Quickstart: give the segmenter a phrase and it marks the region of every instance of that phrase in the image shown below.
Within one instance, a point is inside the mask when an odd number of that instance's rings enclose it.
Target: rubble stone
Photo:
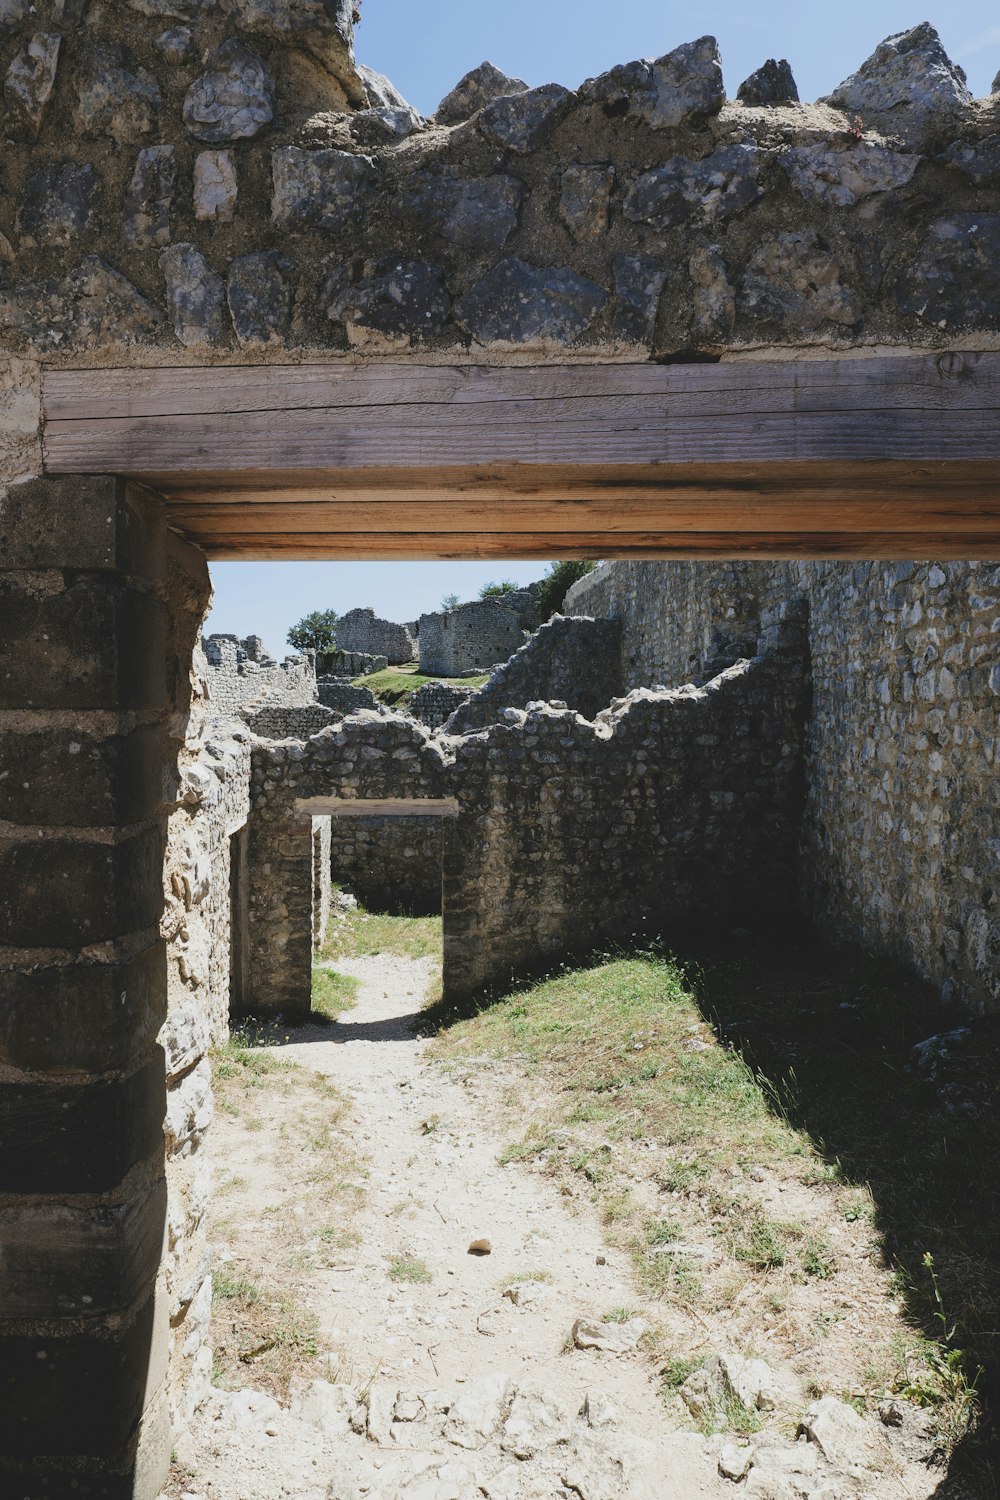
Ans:
[[[23,242],[48,246],[68,246],[88,229],[97,179],[95,169],[88,164],[81,165],[71,162],[63,162],[42,169],[31,176],[26,183],[17,218],[17,228]]]
[[[7,115],[4,127],[11,138],[36,140],[55,84],[61,39],[57,34],[35,33],[10,63],[5,74],[3,91]]]
[[[661,294],[667,281],[667,270],[662,262],[653,258],[619,255],[614,260],[615,295],[616,299],[613,317],[613,328],[615,336],[625,342],[648,346],[653,340]]]
[[[185,96],[183,107],[184,124],[195,140],[210,145],[252,139],[273,122],[275,111],[275,91],[273,81],[262,59],[254,52],[235,39],[227,39],[207,59],[207,71],[192,83]]]
[[[219,149],[199,152],[195,158],[193,207],[196,219],[200,221],[231,222],[235,215],[238,193],[238,178],[234,152]]]
[[[642,61],[621,65],[585,83],[578,93],[581,101],[602,105],[607,115],[642,119],[655,130],[698,126],[721,110],[725,97],[718,47],[715,38],[706,36],[691,43],[684,44],[654,62]]]
[[[494,99],[527,91],[528,85],[522,81],[508,76],[488,61],[484,61],[481,65],[467,73],[440,103],[434,119],[441,125],[455,125],[469,119]]]
[[[375,163],[370,157],[329,149],[306,151],[291,146],[274,150],[272,157],[273,183],[272,216],[277,225],[304,225],[333,230],[340,229],[357,217],[373,188],[376,177]]]
[[[142,149],[139,153],[126,196],[124,218],[124,240],[129,248],[138,250],[166,245],[170,239],[170,218],[176,182],[175,152],[173,145],[161,145]]]
[[[417,340],[437,334],[450,314],[452,303],[441,269],[419,261],[365,263],[357,280],[352,267],[341,268],[332,279],[332,297],[327,310],[329,318],[343,324],[352,343],[363,343],[368,333]]]
[[[646,222],[660,232],[683,225],[691,221],[713,223],[727,220],[746,208],[763,194],[758,182],[760,152],[756,147],[736,144],[725,147],[698,161],[675,156],[662,165],[640,176],[626,197],[624,207],[625,216],[635,222]]]
[[[455,316],[479,343],[503,342],[518,343],[550,342],[567,345],[585,331],[606,302],[607,294],[592,282],[566,268],[540,268],[511,257],[501,262],[478,281],[455,304]]]
[[[286,340],[291,324],[292,288],[286,274],[292,269],[291,262],[276,250],[251,253],[235,258],[230,265],[227,286],[227,301],[236,337],[241,345],[282,345]]]
[[[920,161],[919,156],[895,151],[879,143],[861,141],[843,146],[826,146],[822,144],[794,148],[784,153],[780,159],[781,165],[798,191],[809,201],[825,206],[841,207],[850,206],[872,195],[903,187],[911,181]]]
[[[559,84],[550,84],[496,99],[481,110],[477,122],[479,131],[490,143],[524,156],[537,149],[555,125],[567,112],[574,98],[569,90]]]
[[[606,232],[609,220],[611,194],[615,178],[615,168],[609,164],[594,164],[574,163],[563,172],[561,181],[560,214],[564,222],[577,240],[584,242],[597,239]]]
[[[108,135],[120,146],[157,129],[161,102],[160,89],[155,77],[144,68],[138,67],[126,48],[110,44],[100,44],[93,49],[82,70],[77,88],[78,103],[75,114],[76,125],[86,135]]]
[[[769,59],[745,80],[737,89],[737,99],[748,106],[769,107],[799,102],[799,95],[790,64],[787,60]]]
[[[995,327],[1000,323],[1000,214],[970,213],[933,221],[915,260],[898,275],[896,295],[900,308],[941,329],[955,329],[978,324]]]
[[[448,171],[439,173],[424,171],[413,174],[403,190],[403,203],[407,210],[437,230],[445,240],[459,249],[471,251],[500,250],[517,227],[519,212],[524,194],[523,184],[515,177],[500,173],[481,178],[467,178]]]
[[[849,327],[857,325],[862,319],[862,308],[853,291],[843,283],[840,264],[821,244],[814,230],[781,234],[764,243],[754,252],[740,286],[739,309],[742,314],[771,326],[794,327],[800,336],[820,329],[826,323]]]
[[[176,336],[185,347],[217,343],[222,334],[223,280],[212,268],[202,253],[189,243],[179,243],[169,247],[160,254],[159,262],[165,278],[167,303]]]
[[[865,123],[902,135],[906,140],[918,140],[939,125],[943,117],[956,115],[972,103],[964,71],[947,57],[936,30],[926,22],[907,31],[892,35],[880,44],[858,71],[843,82],[823,101],[853,116],[858,114]]]

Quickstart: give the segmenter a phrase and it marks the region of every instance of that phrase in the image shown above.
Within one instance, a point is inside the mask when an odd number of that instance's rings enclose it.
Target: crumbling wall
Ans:
[[[682,681],[724,637],[742,635],[761,611],[796,593],[809,598],[814,691],[807,737],[807,796],[802,845],[803,880],[811,915],[830,935],[909,962],[948,996],[979,1009],[1000,1004],[1000,905],[995,876],[1000,820],[994,797],[997,711],[1000,694],[1000,566],[989,563],[863,563],[763,564],[611,563],[573,587],[571,605],[621,617],[628,686]]]
[[[418,635],[420,672],[428,675],[459,676],[489,669],[506,660],[523,645],[527,631],[525,596],[520,593],[467,602],[448,611],[421,616]]]
[[[371,608],[358,608],[338,618],[336,629],[337,646],[343,652],[372,657],[384,657],[388,665],[406,664],[413,660],[416,654],[413,640],[406,626],[376,617]]]
[[[542,625],[506,663],[497,669],[483,686],[452,713],[445,726],[449,734],[464,734],[495,721],[507,707],[524,707],[532,701],[542,700],[573,708],[585,718],[592,719],[622,691],[621,626],[616,619],[569,618],[558,616]]]
[[[312,703],[302,707],[268,706],[244,715],[248,729],[261,738],[279,739],[290,737],[307,738],[342,716],[335,710],[320,703]]]
[[[789,919],[797,904],[796,846],[802,789],[802,739],[808,691],[804,609],[793,603],[764,620],[759,657],[728,670],[704,688],[642,690],[614,703],[591,723],[567,708],[506,709],[499,723],[467,737],[436,737],[408,717],[360,714],[300,745],[281,744],[255,749],[251,817],[252,920],[256,1011],[300,1012],[307,1008],[309,964],[310,798],[393,799],[403,813],[407,799],[457,799],[459,814],[443,826],[444,989],[452,999],[472,994],[562,957],[636,934],[684,934],[695,928]]]
[[[423,684],[409,699],[408,710],[414,717],[431,729],[440,728],[457,708],[469,699],[471,691],[452,684],[432,681]]]
[[[314,661],[308,656],[295,654],[288,656],[281,665],[267,653],[259,637],[249,637],[242,641],[233,636],[215,634],[203,640],[204,671],[210,703],[217,714],[236,714],[243,717],[265,706],[286,707],[304,707],[316,701],[316,677]]]
[[[376,710],[379,702],[370,688],[355,685],[337,678],[321,678],[318,683],[317,692],[320,703],[329,709],[341,715],[352,713],[361,709]]]

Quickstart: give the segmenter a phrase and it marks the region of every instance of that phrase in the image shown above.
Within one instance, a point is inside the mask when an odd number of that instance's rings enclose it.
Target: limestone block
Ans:
[[[887,131],[918,141],[944,117],[960,114],[972,101],[963,70],[949,59],[934,28],[925,22],[905,32],[894,34],[881,43],[863,65],[823,101]]]
[[[444,125],[456,125],[470,118],[494,99],[523,92],[528,89],[528,85],[521,80],[509,77],[491,63],[484,62],[464,76],[441,102],[435,116],[437,122]]]
[[[220,149],[199,152],[195,159],[194,174],[194,197],[193,202],[195,218],[200,221],[231,222],[235,214],[238,192],[238,181],[235,156],[231,151]]]
[[[455,317],[479,343],[539,343],[570,344],[588,328],[607,300],[607,293],[594,283],[566,268],[532,266],[514,256],[504,260],[478,280],[455,304]]]
[[[159,262],[165,278],[167,302],[176,336],[185,347],[217,343],[222,333],[223,282],[202,253],[188,242],[170,246],[160,254]]]
[[[102,43],[95,46],[84,62],[77,86],[76,124],[85,135],[109,135],[120,147],[157,130],[161,101],[159,85],[150,71],[137,66],[129,50],[116,44]]]
[[[441,172],[417,171],[403,185],[402,201],[406,211],[425,223],[458,249],[472,251],[501,249],[517,227],[520,208],[524,197],[524,184],[515,177],[502,173],[476,178],[463,177],[451,169]]]
[[[263,61],[257,54],[230,37],[208,57],[207,69],[190,87],[185,97],[183,108],[184,124],[196,141],[211,145],[251,139],[273,122],[275,110],[275,91],[273,81]]]
[[[170,219],[176,180],[175,152],[173,145],[160,145],[140,150],[126,196],[124,214],[124,241],[130,249],[144,249],[164,246],[170,241]]]
[[[626,217],[635,222],[644,222],[660,232],[694,221],[713,224],[725,221],[740,213],[761,196],[763,189],[759,186],[760,152],[756,146],[737,144],[724,147],[698,161],[675,156],[664,164],[640,176],[625,199],[624,210]]]

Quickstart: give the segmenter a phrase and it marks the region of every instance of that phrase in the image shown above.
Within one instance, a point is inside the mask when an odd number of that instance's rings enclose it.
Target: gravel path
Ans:
[[[412,1029],[435,962],[385,956],[339,961],[337,967],[361,980],[358,1006],[332,1028],[295,1031],[280,1055],[327,1076],[356,1102],[350,1124],[371,1171],[366,1200],[357,1222],[361,1246],[312,1278],[310,1304],[320,1320],[322,1343],[342,1351],[328,1381],[296,1394],[289,1409],[254,1391],[212,1393],[178,1456],[190,1472],[188,1495],[211,1500],[452,1500],[683,1500],[732,1495],[732,1486],[717,1477],[716,1451],[695,1433],[672,1430],[641,1354],[574,1348],[570,1333],[577,1318],[601,1319],[613,1309],[633,1309],[637,1301],[625,1258],[604,1243],[601,1228],[588,1209],[570,1211],[555,1189],[519,1168],[497,1163],[504,1143],[481,1100],[427,1057],[427,1044]],[[489,1240],[490,1254],[469,1254],[472,1240]],[[425,1281],[398,1280],[404,1265]]]

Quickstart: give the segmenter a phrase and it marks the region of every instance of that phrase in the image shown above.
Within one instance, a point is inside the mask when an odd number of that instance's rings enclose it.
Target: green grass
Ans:
[[[353,685],[369,688],[379,700],[390,706],[406,707],[413,693],[428,682],[442,682],[473,692],[488,680],[488,673],[471,677],[455,678],[421,674],[416,666],[391,667],[377,673],[355,679]]]
[[[332,1020],[356,1006],[359,981],[355,978],[327,968],[315,967],[312,972],[311,1003],[313,1012]]]
[[[332,959],[390,954],[415,959],[440,955],[442,947],[442,920],[440,916],[417,917],[370,913],[360,904],[343,919],[332,918],[322,956]],[[329,971],[315,970],[314,974]]]
[[[394,1258],[391,1262],[388,1269],[390,1280],[412,1284],[426,1284],[431,1282],[432,1275],[429,1269],[423,1261],[413,1255],[405,1255]]]

